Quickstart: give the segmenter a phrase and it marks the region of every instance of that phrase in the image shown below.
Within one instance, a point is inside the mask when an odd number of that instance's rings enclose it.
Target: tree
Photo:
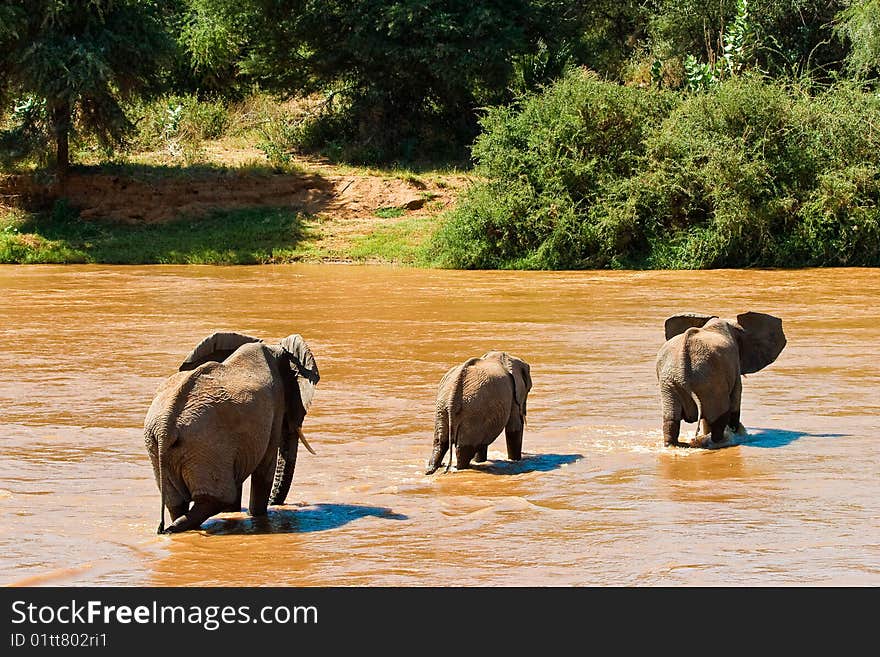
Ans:
[[[0,100],[30,97],[41,111],[29,113],[29,120],[40,114],[51,134],[55,147],[55,163],[59,173],[64,174],[70,165],[69,139],[74,126],[95,135],[104,143],[118,142],[131,126],[120,106],[121,101],[155,90],[160,79],[158,73],[163,57],[170,52],[171,41],[159,17],[157,3],[152,0],[5,0],[0,7],[0,25],[7,16],[13,19],[0,33],[0,88]]]
[[[849,40],[851,47],[847,57],[847,64],[850,71],[857,77],[866,77],[880,73],[880,0],[853,0],[847,8],[838,15],[837,32]]]
[[[747,24],[748,40],[749,67],[755,67],[776,77],[783,76],[829,78],[829,74],[840,68],[844,52],[840,41],[835,35],[832,22],[847,0],[748,0]],[[726,44],[724,38],[741,13],[741,0],[720,0],[708,3],[703,0],[652,0],[648,5],[647,16],[648,48],[652,57],[663,60],[675,58],[683,61],[690,56],[711,66],[725,57]]]
[[[203,65],[225,60],[231,50],[216,47],[218,34],[230,35],[223,43],[234,43],[240,55],[240,69],[263,88],[288,96],[322,92],[348,104],[348,119],[336,123],[352,130],[345,138],[370,142],[380,148],[413,140],[413,136],[431,129],[445,141],[468,140],[476,133],[478,108],[510,99],[509,87],[517,58],[543,49],[549,62],[564,40],[577,32],[575,17],[562,0],[248,0],[194,0],[202,16],[211,15],[213,26],[191,29],[190,50],[203,58]]]

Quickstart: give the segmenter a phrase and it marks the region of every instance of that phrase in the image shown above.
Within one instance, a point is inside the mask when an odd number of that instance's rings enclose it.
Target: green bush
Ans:
[[[554,268],[611,267],[686,268],[880,264],[880,130],[875,122],[880,114],[880,97],[842,85],[813,97],[800,89],[756,78],[732,78],[701,94],[682,96],[616,85],[576,72],[543,94],[527,98],[520,107],[495,109],[484,119],[484,131],[473,151],[488,181],[471,190],[434,237],[438,265],[468,268],[499,267]]]
[[[868,182],[880,172],[880,133],[869,128],[880,107],[880,98],[843,86],[813,97],[796,88],[754,79],[734,79],[718,87],[714,92],[687,98],[648,140],[644,169],[630,184],[630,202],[640,210],[639,221],[652,248],[645,254],[630,254],[652,266],[715,267],[825,265],[877,263],[879,254],[875,230],[869,230],[856,242],[831,237],[848,221],[876,223],[878,198],[876,185]],[[828,223],[831,214],[837,217],[833,231]],[[847,195],[838,193],[843,189],[860,190]],[[826,230],[815,230],[820,222]]]
[[[445,159],[451,149],[459,156],[476,134],[478,108],[511,99],[510,85],[547,83],[568,58],[568,41],[575,39],[586,22],[579,12],[555,0],[464,1],[434,0],[391,0],[380,2],[241,0],[201,0],[202,5],[215,8],[214,16],[229,26],[228,34],[244,43],[238,69],[260,83],[260,88],[285,95],[334,94],[339,102],[303,135],[302,148],[315,143],[324,154],[359,163],[390,163]]]
[[[188,145],[195,145],[204,140],[220,138],[225,133],[230,121],[228,108],[224,101],[200,100],[196,95],[170,95],[152,102],[131,107],[129,113],[138,130],[134,139],[135,146],[144,149],[150,148],[154,149],[169,148],[173,151],[175,146]]]
[[[490,110],[482,121],[483,131],[472,149],[479,169],[490,181],[471,190],[435,236],[440,265],[469,268],[521,267],[536,268],[570,268],[604,266],[616,255],[608,244],[627,240],[618,234],[626,221],[616,214],[591,220],[592,208],[624,180],[634,174],[644,156],[646,135],[678,101],[677,95],[654,89],[643,90],[602,81],[594,75],[576,69],[543,94],[528,96],[519,107],[501,107]]]

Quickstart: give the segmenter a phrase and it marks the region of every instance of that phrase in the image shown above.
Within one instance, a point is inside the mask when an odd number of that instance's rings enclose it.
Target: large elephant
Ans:
[[[689,446],[679,441],[680,421],[697,422],[697,432],[705,434],[694,445],[710,447],[724,441],[726,427],[736,433],[744,433],[741,421],[741,375],[757,372],[774,362],[787,343],[781,320],[771,315],[753,312],[737,315],[736,322],[709,315],[685,314],[672,316],[665,321],[666,342],[659,350],[656,360],[656,372],[659,384],[662,410],[664,441],[666,445]]]
[[[521,460],[523,431],[527,408],[527,397],[532,386],[529,363],[503,352],[491,351],[478,358],[473,358],[448,370],[440,382],[437,395],[434,431],[433,452],[427,464],[426,474],[431,474],[439,468],[446,453],[451,452],[447,472],[452,464],[452,446],[455,446],[457,469],[469,468],[470,461],[483,462],[487,457],[488,446],[504,431],[506,436],[508,459]]]
[[[290,487],[300,440],[314,454],[302,434],[302,426],[320,376],[311,350],[299,334],[290,335],[274,346],[257,338],[236,333],[216,333],[204,339],[181,364],[178,372],[161,383],[144,420],[144,437],[163,505],[159,534],[197,529],[208,517],[225,510],[240,510],[243,480],[252,477],[248,511],[252,516],[266,515],[268,504],[283,504]],[[174,522],[166,529],[164,523],[165,507]]]

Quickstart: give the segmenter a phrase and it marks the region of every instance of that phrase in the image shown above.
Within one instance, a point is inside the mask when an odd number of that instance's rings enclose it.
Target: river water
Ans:
[[[467,272],[336,265],[248,267],[2,266],[0,279],[0,584],[43,585],[347,586],[880,585],[880,271],[868,269],[668,272]],[[200,339],[216,330],[234,330],[273,341],[300,332],[311,346],[322,375],[304,431],[317,455],[301,451],[288,503],[260,521],[235,512],[212,517],[199,532],[157,537],[160,497],[143,444],[142,421],[158,384]],[[751,436],[740,445],[714,451],[663,448],[654,361],[668,314],[702,311],[730,318],[749,309],[781,316],[789,343],[774,365],[743,380],[743,421]],[[473,470],[422,475],[431,447],[435,388],[448,367],[492,349],[506,350],[530,362],[533,381],[521,463],[507,462],[503,436],[490,446],[489,461]],[[681,435],[693,436],[694,425],[684,423]]]

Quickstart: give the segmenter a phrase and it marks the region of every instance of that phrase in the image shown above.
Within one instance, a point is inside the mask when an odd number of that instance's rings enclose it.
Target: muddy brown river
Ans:
[[[295,265],[254,267],[2,266],[0,279],[0,585],[340,586],[880,585],[880,271],[873,269],[668,272],[458,272],[373,266]],[[288,503],[261,520],[236,512],[213,517],[197,532],[157,537],[160,497],[142,441],[142,423],[157,386],[199,340],[216,330],[233,330],[272,340],[300,332],[311,345],[322,375],[304,431],[317,456],[301,450]],[[751,435],[741,444],[716,451],[664,448],[654,358],[663,340],[663,320],[678,312],[705,312],[731,317],[750,309],[781,316],[789,343],[775,363],[743,380],[743,422]],[[530,362],[533,381],[521,462],[507,462],[503,435],[489,447],[489,461],[472,470],[422,475],[431,447],[436,386],[448,367],[492,349],[508,351]],[[693,436],[694,424],[682,423],[682,436]]]

